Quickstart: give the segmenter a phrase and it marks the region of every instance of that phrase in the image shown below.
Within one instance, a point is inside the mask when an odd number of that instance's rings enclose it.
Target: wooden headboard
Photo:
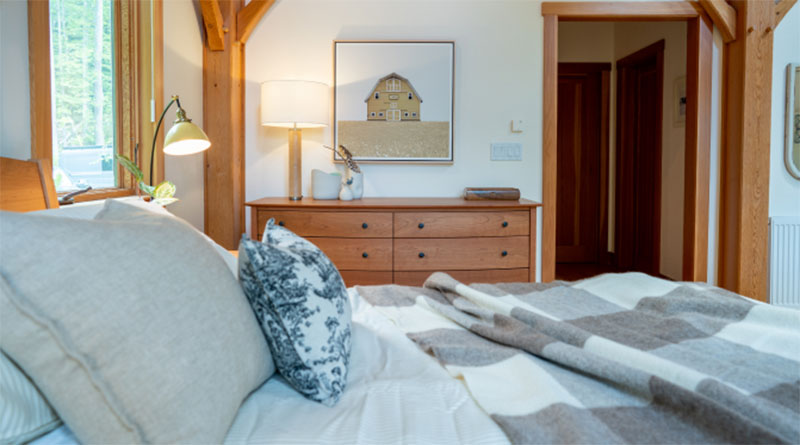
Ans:
[[[25,212],[59,207],[57,195],[52,175],[51,160],[36,160],[24,161],[0,156],[0,210]]]

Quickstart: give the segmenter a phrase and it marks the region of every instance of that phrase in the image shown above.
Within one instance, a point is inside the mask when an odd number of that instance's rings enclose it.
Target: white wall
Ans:
[[[167,104],[173,95],[179,95],[182,107],[193,122],[203,127],[203,101],[202,64],[204,37],[202,33],[202,19],[195,1],[163,1],[164,35],[164,104]],[[185,156],[173,156],[165,155],[165,178],[176,184],[176,196],[181,200],[169,206],[169,211],[185,219],[200,230],[204,230],[204,208],[203,153]],[[176,108],[174,104],[165,118],[164,132],[168,131],[174,121]],[[212,145],[210,149],[225,149],[224,147]]]
[[[27,16],[27,3],[23,0],[0,0],[0,156],[27,160],[31,157],[30,122],[30,96],[28,67]]]
[[[332,41],[336,39],[438,39],[455,41],[455,81],[454,162],[452,166],[432,165],[363,165],[366,197],[425,196],[458,197],[466,186],[517,186],[526,198],[541,200],[541,155],[542,21],[539,2],[497,1],[457,2],[443,1],[408,1],[402,2],[293,0],[277,2],[261,21],[246,44],[246,198],[250,200],[268,196],[287,196],[287,131],[259,126],[259,83],[266,80],[294,78],[332,82]],[[337,168],[332,162],[330,152],[320,146],[331,143],[331,130],[303,130],[303,191],[310,197],[310,171],[315,168],[331,171]],[[523,160],[518,162],[489,162],[489,143],[496,140],[518,141],[523,144]],[[509,133],[512,118],[525,121],[525,131],[520,134]]]
[[[772,106],[771,115],[772,121],[770,143],[770,177],[769,200],[769,216],[800,216],[800,181],[792,177],[787,170],[784,163],[786,107],[786,66],[790,63],[800,64],[800,6],[794,6],[775,30],[773,54]]]

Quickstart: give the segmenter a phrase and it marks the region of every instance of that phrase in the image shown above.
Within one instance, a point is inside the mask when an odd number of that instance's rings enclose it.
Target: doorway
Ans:
[[[662,117],[664,40],[661,40],[617,61],[617,113],[616,200],[615,249],[618,271],[637,271],[660,276],[661,201]]]
[[[708,16],[691,2],[674,1],[670,2],[631,2],[622,7],[612,2],[543,2],[541,8],[543,19],[542,159],[542,216],[541,279],[546,282],[555,279],[556,264],[558,124],[558,87],[559,23],[570,21],[654,21],[671,21],[686,22],[687,29],[685,123],[686,121],[684,169],[685,173],[683,215],[684,236],[682,242],[682,279],[690,281],[706,281],[707,257],[704,250],[708,245],[708,180],[702,172],[709,172],[710,118],[711,88],[699,88],[711,84],[713,26]]]
[[[610,77],[611,63],[558,63],[558,135],[557,190],[556,275],[559,279],[573,280],[613,270],[602,254],[607,251],[608,149]]]

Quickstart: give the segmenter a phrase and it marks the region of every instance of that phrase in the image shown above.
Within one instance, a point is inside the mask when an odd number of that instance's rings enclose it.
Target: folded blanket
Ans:
[[[381,311],[425,351],[435,356],[454,377],[462,379],[479,405],[501,426],[512,441],[518,443],[800,443],[800,311],[761,304],[707,284],[669,282],[637,273],[605,275],[574,283],[461,284],[444,273],[436,273],[420,288],[393,286],[358,287],[358,292]]]

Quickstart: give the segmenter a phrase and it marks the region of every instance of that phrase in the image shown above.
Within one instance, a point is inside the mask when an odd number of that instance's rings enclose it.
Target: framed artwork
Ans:
[[[790,174],[796,179],[800,180],[800,82],[797,81],[800,77],[800,64],[788,64],[787,69],[786,117],[785,128],[785,161],[786,167]]]
[[[358,162],[453,163],[454,41],[334,41],[334,145],[344,145]],[[342,159],[334,152],[334,161]]]

